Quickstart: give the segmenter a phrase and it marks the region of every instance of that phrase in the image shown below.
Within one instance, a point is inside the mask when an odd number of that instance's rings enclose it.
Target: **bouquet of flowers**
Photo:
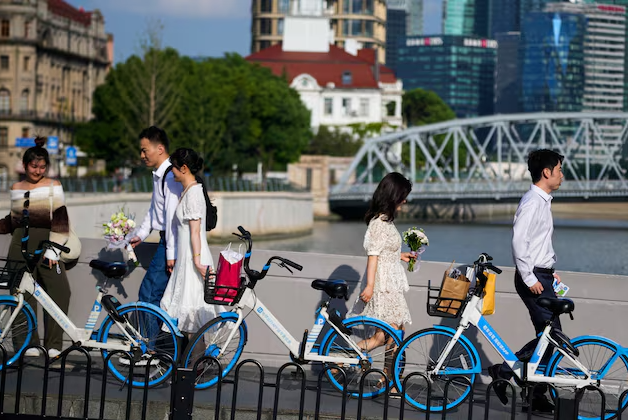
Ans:
[[[135,263],[136,267],[139,263],[135,254],[133,248],[127,240],[127,236],[133,232],[136,226],[135,222],[132,215],[127,215],[122,207],[118,212],[113,214],[108,222],[103,223],[103,230],[104,236],[108,243],[107,248],[111,249],[120,248],[124,248],[128,251],[129,258]]]
[[[418,261],[420,265],[420,255],[424,252],[425,248],[424,247],[429,245],[429,241],[422,228],[421,229],[413,227],[403,232],[403,239],[406,244],[410,247],[411,253],[415,258],[410,259],[408,266],[408,271],[413,272],[415,271],[415,263]]]

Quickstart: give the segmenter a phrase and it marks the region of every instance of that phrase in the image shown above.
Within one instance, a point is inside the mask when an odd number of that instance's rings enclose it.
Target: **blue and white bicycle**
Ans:
[[[533,385],[539,383],[552,384],[561,397],[566,392],[582,391],[589,386],[596,386],[604,393],[606,405],[602,408],[602,398],[597,391],[588,391],[580,395],[579,419],[611,419],[628,404],[628,393],[624,394],[628,387],[628,356],[627,349],[607,338],[595,336],[582,336],[571,340],[560,331],[553,329],[550,323],[545,328],[529,361],[518,360],[514,353],[481,313],[481,300],[487,280],[486,271],[502,272],[488,261],[493,259],[484,253],[474,264],[476,287],[464,300],[447,299],[439,298],[439,288],[428,287],[427,312],[432,316],[461,317],[457,329],[437,325],[417,332],[406,338],[395,355],[395,367],[403,360],[404,371],[398,370],[393,378],[398,389],[405,393],[408,403],[421,410],[438,411],[449,410],[461,404],[469,395],[476,377],[482,371],[480,359],[474,345],[462,334],[470,325],[476,326],[481,334],[513,370],[518,382]],[[573,318],[574,302],[568,299],[539,298],[538,303],[552,312],[554,317],[567,313]],[[407,385],[404,390],[402,374],[407,376],[415,371],[427,376],[431,389],[431,399],[427,398],[427,382],[421,377],[408,378]],[[540,366],[542,357],[550,344],[556,350],[546,366]]]
[[[329,304],[332,298],[348,299],[347,283],[342,280],[314,280],[311,287],[326,293],[330,297],[321,303],[316,312],[316,320],[310,331],[305,330],[302,341],[295,339],[255,294],[256,283],[264,278],[273,262],[290,271],[290,267],[300,271],[302,266],[284,258],[275,256],[269,259],[261,272],[249,268],[252,245],[252,240],[249,232],[239,227],[240,234],[234,234],[247,243],[244,266],[248,279],[241,287],[235,288],[206,284],[205,299],[207,303],[232,306],[231,311],[222,313],[202,327],[192,338],[185,352],[183,365],[190,368],[197,366],[196,389],[203,389],[215,385],[219,379],[216,369],[212,368],[210,360],[200,360],[206,356],[215,357],[221,364],[223,378],[233,369],[242,353],[247,340],[247,326],[244,313],[251,313],[260,318],[285,346],[289,350],[291,359],[301,364],[317,361],[335,367],[327,369],[327,376],[334,387],[341,392],[345,386],[349,395],[356,396],[360,394],[359,385],[362,374],[370,369],[379,369],[385,372],[392,368],[392,358],[396,349],[402,342],[402,332],[379,320],[361,316],[342,319],[336,310],[330,309]],[[382,374],[366,374],[362,396],[373,397],[385,392],[386,384]],[[375,348],[370,348],[371,338],[381,334],[381,341],[386,343]],[[344,370],[346,377],[342,375],[338,366]],[[325,325],[330,326],[324,334]],[[388,385],[392,388],[392,379]]]

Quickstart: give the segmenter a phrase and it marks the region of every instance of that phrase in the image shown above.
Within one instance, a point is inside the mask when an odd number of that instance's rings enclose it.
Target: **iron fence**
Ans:
[[[238,363],[232,374],[205,390],[194,390],[196,371],[202,363],[209,366],[217,376],[223,370],[217,360],[210,357],[203,358],[191,369],[178,368],[175,361],[164,355],[155,355],[161,362],[174,365],[175,373],[169,383],[155,388],[134,389],[112,379],[105,366],[112,357],[129,357],[124,352],[111,352],[104,361],[80,347],[72,347],[63,352],[60,359],[52,362],[47,357],[20,359],[17,365],[0,369],[0,418],[10,420],[65,419],[103,420],[168,418],[172,420],[253,418],[312,419],[330,418],[363,420],[368,418],[409,420],[420,419],[531,419],[537,417],[529,409],[526,415],[519,414],[518,408],[530,403],[529,399],[522,402],[514,386],[508,381],[509,405],[505,407],[495,400],[494,388],[503,378],[484,385],[465,377],[454,377],[445,382],[444,387],[436,389],[433,381],[424,374],[417,372],[407,375],[403,380],[403,389],[409,389],[416,380],[425,384],[427,407],[447,401],[452,384],[472,387],[469,396],[458,408],[448,411],[419,411],[407,403],[406,396],[390,392],[389,385],[385,380],[385,393],[371,400],[362,397],[352,398],[345,388],[340,393],[327,382],[327,372],[331,369],[337,370],[341,382],[346,378],[344,368],[337,366],[312,366],[311,371],[296,363],[287,363],[276,369],[266,369],[259,361],[248,359]],[[598,387],[590,387],[577,394],[575,402],[557,396],[555,419],[577,419],[577,402],[585,392],[600,393],[600,418],[622,417],[622,410],[604,412],[605,395]],[[386,376],[382,370],[373,369],[363,372],[359,387],[360,395],[368,375]],[[150,360],[145,367],[134,373],[131,363],[129,375],[143,374],[147,382],[152,364]],[[8,353],[0,345],[0,355],[5,361]],[[619,402],[628,398],[627,390],[620,396]],[[550,386],[553,395],[559,392]]]

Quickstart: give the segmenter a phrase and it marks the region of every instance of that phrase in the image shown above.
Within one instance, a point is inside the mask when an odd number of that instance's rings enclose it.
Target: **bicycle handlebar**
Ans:
[[[71,250],[69,248],[49,240],[41,240],[38,247],[33,253],[28,252],[29,232],[30,227],[29,224],[30,219],[28,209],[23,209],[23,216],[21,222],[23,230],[23,236],[21,242],[21,252],[23,257],[27,263],[27,265],[31,271],[33,270],[43,254],[44,250],[47,248],[55,248],[62,252],[68,253]]]
[[[477,284],[475,289],[474,294],[481,297],[487,284],[488,278],[484,273],[487,270],[495,272],[497,274],[501,274],[502,270],[488,261],[493,261],[493,257],[485,253],[481,253],[479,257],[474,263]]]
[[[261,272],[250,268],[249,265],[252,249],[252,240],[250,232],[244,229],[242,226],[238,226],[238,230],[241,234],[233,233],[233,234],[243,241],[247,242],[247,249],[245,254],[243,266],[246,273],[249,278],[253,283],[253,288],[257,281],[264,278],[270,268],[272,262],[276,260],[281,262],[277,264],[286,269],[292,273],[292,272],[288,266],[300,271],[304,268],[302,266],[292,261],[282,257],[276,256],[271,257],[264,266]]]

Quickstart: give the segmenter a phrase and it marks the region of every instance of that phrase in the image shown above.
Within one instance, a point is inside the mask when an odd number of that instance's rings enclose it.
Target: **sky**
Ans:
[[[76,7],[82,7],[88,11],[99,9],[104,16],[106,32],[114,34],[114,58],[116,62],[124,61],[131,55],[137,52],[140,40],[150,22],[161,21],[163,25],[162,39],[164,45],[177,49],[181,55],[196,56],[222,57],[226,52],[235,52],[244,56],[250,53],[251,0],[65,0]],[[424,0],[426,33],[438,33],[438,28],[433,26],[440,20],[432,17],[440,17],[441,0]]]

